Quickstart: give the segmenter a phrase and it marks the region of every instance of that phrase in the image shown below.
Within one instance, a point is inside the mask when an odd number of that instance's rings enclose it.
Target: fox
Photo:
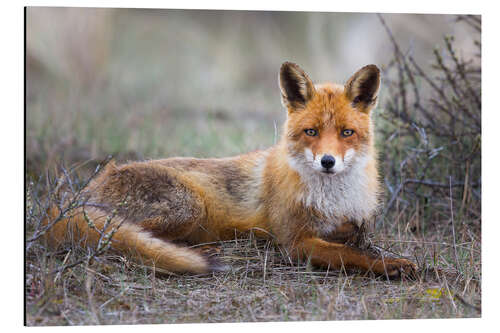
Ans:
[[[292,260],[307,261],[316,267],[340,270],[352,269],[397,279],[407,274],[414,274],[417,268],[413,262],[404,258],[385,257],[362,249],[352,244],[364,226],[377,212],[381,190],[378,178],[372,111],[377,103],[381,79],[380,69],[375,65],[367,65],[358,70],[343,85],[329,82],[314,84],[309,77],[297,64],[286,61],[280,67],[278,80],[282,104],[287,114],[279,140],[274,146],[233,157],[211,158],[174,157],[164,159],[128,162],[120,165],[111,160],[83,189],[86,203],[52,225],[46,234],[50,243],[57,246],[71,239],[85,246],[95,246],[102,237],[101,229],[111,226],[114,232],[109,244],[114,249],[149,266],[173,273],[204,274],[221,270],[221,264],[195,247],[196,245],[234,239],[236,233],[254,232],[257,237],[272,239],[285,249]],[[44,224],[61,213],[59,208],[52,206]]]

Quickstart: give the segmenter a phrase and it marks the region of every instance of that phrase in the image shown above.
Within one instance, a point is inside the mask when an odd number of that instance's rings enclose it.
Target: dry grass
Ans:
[[[231,271],[203,276],[160,275],[118,255],[107,254],[99,256],[90,262],[66,270],[59,274],[46,273],[86,256],[86,251],[76,248],[53,254],[40,245],[29,250],[27,284],[27,325],[136,324],[156,323],[217,322],[376,319],[480,317],[480,271],[478,242],[462,242],[457,245],[462,269],[459,273],[454,266],[454,246],[440,239],[417,241],[400,237],[383,242],[396,248],[416,254],[419,263],[431,264],[419,276],[417,281],[388,281],[354,272],[318,271],[302,263],[290,263],[279,248],[268,242],[251,237],[218,243],[221,250],[220,259],[230,265]]]

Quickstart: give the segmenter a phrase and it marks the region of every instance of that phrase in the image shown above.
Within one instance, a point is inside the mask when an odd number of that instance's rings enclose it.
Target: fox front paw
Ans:
[[[398,258],[386,258],[379,260],[379,268],[377,272],[378,273],[391,279],[403,279],[407,278],[411,279],[415,279],[417,271],[417,266],[412,262],[406,259]]]

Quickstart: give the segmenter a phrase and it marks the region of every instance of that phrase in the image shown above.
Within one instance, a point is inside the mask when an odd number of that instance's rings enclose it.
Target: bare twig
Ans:
[[[59,213],[57,217],[53,220],[48,222],[46,226],[43,227],[36,230],[33,236],[25,241],[28,243],[35,241],[41,237],[57,223],[67,217],[68,213],[76,209],[85,205],[85,198],[83,198],[85,188],[111,160],[111,157],[108,157],[103,163],[98,165],[91,176],[83,183],[73,195],[71,199],[66,203],[64,208],[59,206]],[[47,211],[51,205],[53,205],[52,199],[59,194],[52,191],[48,194],[47,199],[47,204],[40,208],[44,211],[43,215],[40,220],[40,221],[44,218],[49,218]],[[70,180],[69,174],[71,173],[67,173]]]
[[[452,230],[453,246],[455,258],[456,266],[457,269],[460,268],[460,263],[458,259],[456,242],[455,229],[454,213],[453,206],[453,201],[451,181],[451,175],[449,178],[450,186],[449,185],[450,202],[450,212],[451,216]]]

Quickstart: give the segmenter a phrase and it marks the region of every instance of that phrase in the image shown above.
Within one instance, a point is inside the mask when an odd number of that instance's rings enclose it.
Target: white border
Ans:
[[[205,1],[167,1],[145,0],[140,1],[134,0],[106,0],[102,1],[94,0],[77,1],[62,0],[42,1],[33,0],[24,2],[32,6],[65,6],[88,7],[111,7],[134,8],[170,8],[193,9],[223,9],[246,10],[315,11],[350,12],[371,12],[394,13],[416,13],[433,14],[437,13],[446,14],[480,14],[485,12],[480,9],[485,6],[480,4],[483,1],[453,1],[449,0],[441,1],[430,0],[408,1],[390,1],[386,0],[370,1],[320,1],[316,0],[302,1],[271,1],[267,0],[241,1],[215,0]]]
[[[247,324],[199,324],[131,326],[108,326],[92,327],[92,330],[132,330],[143,329],[154,330],[221,331],[235,331],[295,329],[300,330],[342,329],[358,331],[401,331],[430,329],[436,331],[477,332],[498,321],[498,267],[498,211],[494,210],[500,197],[498,170],[500,133],[495,127],[500,112],[494,103],[493,97],[498,95],[498,48],[499,14],[493,1],[422,0],[409,2],[384,0],[372,1],[262,1],[258,0],[241,2],[213,0],[208,2],[196,1],[153,1],[149,0],[133,1],[33,1],[4,4],[0,13],[2,39],[2,111],[7,118],[3,123],[1,134],[3,155],[2,172],[3,178],[1,195],[3,212],[1,219],[3,227],[2,248],[2,288],[1,312],[5,329],[23,329],[23,237],[22,232],[23,210],[23,83],[23,6],[71,6],[104,7],[167,8],[204,8],[219,9],[363,12],[419,13],[470,13],[483,15],[483,151],[482,159],[483,171],[483,314],[483,319],[415,320],[324,322],[269,323]],[[89,327],[75,327],[70,330],[87,330]],[[69,329],[48,327],[40,330]]]

